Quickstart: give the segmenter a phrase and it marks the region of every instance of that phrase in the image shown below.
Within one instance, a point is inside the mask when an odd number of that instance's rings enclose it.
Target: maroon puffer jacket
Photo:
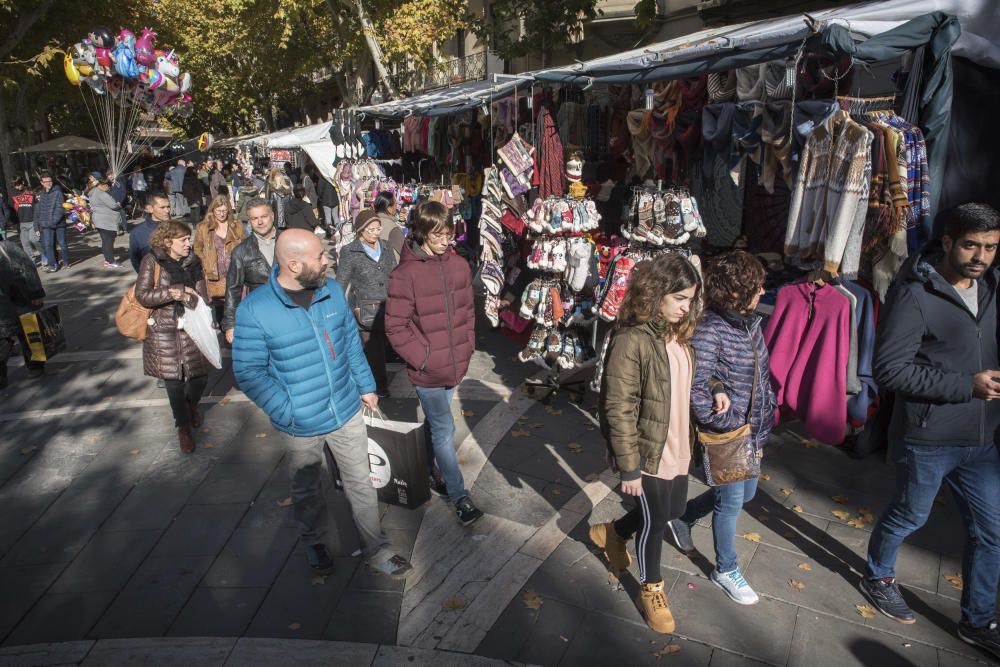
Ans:
[[[395,351],[406,361],[411,382],[417,386],[432,388],[457,386],[466,374],[475,345],[475,324],[474,303],[469,265],[462,258],[450,253],[438,256],[428,255],[409,241],[403,246],[398,267],[390,273],[385,320],[386,334]]]

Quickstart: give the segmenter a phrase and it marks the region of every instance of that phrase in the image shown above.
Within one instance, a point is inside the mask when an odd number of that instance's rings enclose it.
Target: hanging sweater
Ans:
[[[846,412],[846,372],[849,350],[850,303],[842,294],[828,287],[818,287],[811,283],[800,283],[784,287],[779,291],[774,312],[767,324],[764,335],[770,356],[770,370],[778,407],[782,412],[802,420],[809,435],[824,443],[839,444],[845,438]]]

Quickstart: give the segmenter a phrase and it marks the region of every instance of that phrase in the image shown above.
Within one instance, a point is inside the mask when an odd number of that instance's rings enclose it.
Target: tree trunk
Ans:
[[[362,0],[341,0],[355,12],[361,26],[368,50],[373,62],[379,79],[388,100],[394,100],[400,97],[390,77],[384,59],[384,55],[374,36],[374,27]],[[332,12],[336,13],[334,9],[334,0],[327,0]]]
[[[5,201],[9,201],[12,190],[12,180],[15,174],[13,161],[11,157],[11,153],[13,149],[11,131],[7,119],[6,105],[2,92],[0,92],[0,174],[2,178],[0,181],[5,197]]]

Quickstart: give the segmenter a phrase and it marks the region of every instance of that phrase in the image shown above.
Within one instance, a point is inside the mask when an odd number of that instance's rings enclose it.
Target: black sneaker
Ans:
[[[430,475],[430,489],[431,493],[439,497],[447,498],[448,494],[446,485],[443,480],[443,479],[436,475]]]
[[[456,503],[456,511],[458,519],[463,526],[469,526],[482,518],[483,513],[475,506],[468,495]]]
[[[859,589],[868,600],[877,609],[886,616],[904,624],[912,624],[916,622],[913,612],[906,603],[894,578],[870,579],[863,577],[859,585]]]
[[[979,628],[973,627],[964,621],[959,624],[958,631],[958,635],[960,639],[969,644],[980,648],[990,653],[995,657],[1000,658],[1000,631],[996,622],[992,622],[988,626]]]
[[[307,547],[307,558],[310,566],[314,573],[321,575],[327,575],[332,574],[335,568],[334,563],[328,552],[327,547],[323,544],[315,544]]]
[[[668,526],[673,537],[676,546],[683,552],[687,554],[694,552],[696,549],[691,534],[691,526],[680,519],[675,519],[668,522]]]

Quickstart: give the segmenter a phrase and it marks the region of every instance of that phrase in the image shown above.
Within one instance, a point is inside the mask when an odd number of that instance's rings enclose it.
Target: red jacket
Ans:
[[[414,249],[409,241],[403,246],[398,266],[390,273],[385,320],[386,334],[395,351],[406,361],[411,382],[417,386],[432,388],[457,386],[466,374],[475,345],[475,318],[471,271],[465,260],[451,253],[431,257],[418,247]]]

